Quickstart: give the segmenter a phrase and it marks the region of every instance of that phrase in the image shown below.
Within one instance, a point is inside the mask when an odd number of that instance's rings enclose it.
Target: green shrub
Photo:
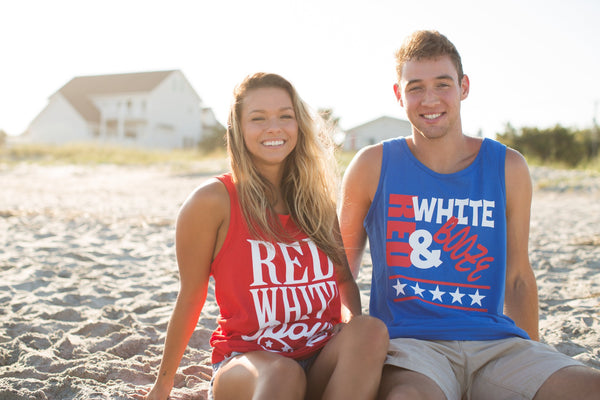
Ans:
[[[597,129],[579,130],[573,130],[557,125],[551,128],[545,129],[530,127],[524,127],[518,130],[507,123],[504,133],[496,135],[499,141],[519,151],[527,158],[543,164],[558,164],[573,167],[591,163],[598,155],[598,134]]]

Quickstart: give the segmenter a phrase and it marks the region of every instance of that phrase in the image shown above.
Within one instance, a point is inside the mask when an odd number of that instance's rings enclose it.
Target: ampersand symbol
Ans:
[[[417,230],[411,234],[409,239],[409,243],[413,250],[410,255],[411,263],[416,267],[420,269],[428,269],[433,267],[437,267],[442,264],[440,257],[441,250],[436,250],[430,251],[429,248],[432,242],[432,236],[427,230]]]

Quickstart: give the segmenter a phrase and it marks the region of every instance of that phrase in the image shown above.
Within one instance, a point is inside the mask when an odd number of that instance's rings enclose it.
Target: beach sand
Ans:
[[[178,277],[174,251],[174,221],[179,207],[193,189],[227,165],[198,166],[199,172],[180,171],[166,166],[134,167],[112,166],[47,166],[18,164],[0,168],[0,399],[130,399],[139,388],[151,386],[160,361],[166,329],[178,290]],[[532,215],[530,255],[538,282],[540,301],[540,328],[542,341],[594,368],[600,368],[600,176],[582,172],[532,168],[535,187]],[[172,399],[205,399],[211,374],[209,338],[218,314],[213,293],[209,291],[207,302],[176,376]],[[359,280],[363,305],[366,312],[370,277],[370,260],[367,254]]]

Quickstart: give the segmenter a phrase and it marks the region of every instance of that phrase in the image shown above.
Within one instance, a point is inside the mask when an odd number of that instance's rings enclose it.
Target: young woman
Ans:
[[[217,328],[211,337],[213,372],[211,391],[215,399],[370,399],[376,396],[388,343],[387,329],[378,319],[361,315],[359,290],[349,269],[341,242],[335,206],[337,181],[333,156],[324,127],[312,114],[288,81],[275,74],[258,73],[247,77],[236,87],[228,121],[227,146],[232,171],[208,181],[193,192],[181,208],[176,227],[176,248],[180,279],[180,290],[168,328],[162,361],[157,378],[147,399],[166,399],[171,391],[175,374],[188,342],[195,328],[205,301],[210,275],[214,277],[216,298],[220,311]]]

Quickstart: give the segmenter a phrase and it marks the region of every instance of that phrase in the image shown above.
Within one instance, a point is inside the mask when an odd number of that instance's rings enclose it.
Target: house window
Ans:
[[[124,135],[126,138],[133,139],[137,138],[137,132],[134,130],[125,130]]]
[[[175,130],[174,126],[170,124],[162,123],[160,123],[156,125],[157,128],[160,133],[168,134],[172,134]]]
[[[106,122],[106,135],[110,137],[113,136],[117,136],[118,130],[118,121],[115,119],[107,119]]]
[[[188,137],[184,137],[183,140],[183,147],[186,148],[192,148],[194,144],[194,143],[193,139]]]

